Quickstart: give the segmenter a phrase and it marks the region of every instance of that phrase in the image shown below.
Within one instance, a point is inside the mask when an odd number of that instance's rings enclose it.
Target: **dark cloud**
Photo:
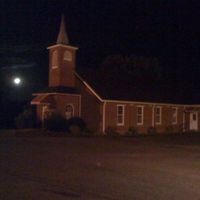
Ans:
[[[16,69],[31,68],[38,67],[36,66],[40,65],[40,60],[41,52],[45,49],[42,45],[42,47],[36,44],[34,45],[28,45],[24,44],[22,45],[2,45],[0,48],[0,61],[1,59],[0,65],[0,69],[3,70],[7,70],[11,69],[12,70]]]
[[[4,67],[0,67],[1,70],[6,70],[15,69],[30,68],[34,68],[36,65],[36,63],[29,63],[25,64],[21,64],[9,65]]]
[[[0,48],[0,54],[5,54],[7,55],[9,53],[19,53],[34,52],[40,52],[42,51],[44,47],[40,45],[37,44],[33,45],[28,45],[25,44],[21,45],[1,45]]]

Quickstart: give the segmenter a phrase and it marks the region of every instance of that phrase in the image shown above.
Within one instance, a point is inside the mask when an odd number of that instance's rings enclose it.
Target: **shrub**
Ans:
[[[174,131],[174,130],[173,126],[167,126],[165,129],[165,133],[168,134],[175,132]]]
[[[67,126],[66,119],[60,114],[56,113],[52,113],[52,115],[48,117],[48,118],[44,120],[44,128],[48,129],[46,130],[55,131],[67,131]]]
[[[147,131],[148,134],[156,134],[157,132],[156,128],[151,126],[150,126]]]
[[[119,134],[117,132],[115,127],[108,126],[105,131],[106,135],[111,136],[118,136]]]
[[[139,134],[138,133],[138,132],[137,128],[136,128],[132,126],[130,127],[129,127],[128,131],[126,133],[127,136],[131,136]]]
[[[35,124],[35,120],[36,122],[34,114],[32,110],[33,109],[27,108],[29,109],[25,109],[23,113],[19,114],[15,119],[15,124],[16,128],[21,128],[19,129],[26,128],[34,128],[36,123]]]
[[[78,117],[74,117],[69,119],[68,119],[66,124],[67,126],[68,131],[71,133],[76,135],[82,133],[80,132],[84,132],[86,129],[86,124],[84,120],[82,118]]]
[[[183,123],[181,123],[178,128],[178,132],[181,133],[185,132],[183,125]]]

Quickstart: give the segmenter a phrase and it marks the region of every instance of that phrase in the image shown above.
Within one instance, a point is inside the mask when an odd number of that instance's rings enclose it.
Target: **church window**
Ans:
[[[138,125],[143,125],[144,117],[144,106],[137,106],[136,108],[136,112],[137,118],[136,116],[137,124]]]
[[[65,115],[66,119],[70,119],[71,118],[74,116],[74,109],[73,105],[70,104],[66,106],[65,111]]]
[[[178,109],[177,107],[173,107],[172,110],[172,124],[177,124],[177,121]]]
[[[162,111],[160,106],[156,106],[155,109],[155,123],[158,125],[160,125],[162,121],[161,118],[162,120]]]
[[[58,68],[58,53],[56,49],[54,52],[53,50],[52,57],[52,68]]]
[[[73,60],[72,59],[72,55],[70,51],[65,51],[64,54],[64,60],[69,61]]]
[[[124,117],[125,109],[125,105],[117,105],[117,125],[121,126],[124,125]]]

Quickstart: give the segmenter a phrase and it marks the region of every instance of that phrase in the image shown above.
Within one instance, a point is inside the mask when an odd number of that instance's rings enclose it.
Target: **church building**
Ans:
[[[171,92],[171,96],[166,97],[162,95],[154,93],[151,96],[151,91],[140,90],[135,86],[119,83],[118,84],[113,76],[113,84],[108,83],[102,78],[98,77],[98,74],[92,73],[94,74],[84,75],[78,72],[76,66],[76,55],[78,48],[70,44],[65,28],[65,21],[63,15],[62,17],[59,34],[58,35],[56,44],[48,47],[49,53],[49,80],[48,87],[46,90],[33,94],[34,97],[31,104],[36,106],[37,119],[42,122],[54,112],[59,113],[67,119],[74,117],[81,117],[86,123],[89,129],[99,134],[106,134],[106,130],[110,128],[114,129],[120,134],[125,134],[131,127],[137,130],[138,133],[144,134],[148,134],[151,129],[155,129],[157,133],[162,133],[168,130],[173,130],[173,132],[198,131],[200,130],[200,105],[198,102],[182,101],[179,99],[175,99],[175,95]]]

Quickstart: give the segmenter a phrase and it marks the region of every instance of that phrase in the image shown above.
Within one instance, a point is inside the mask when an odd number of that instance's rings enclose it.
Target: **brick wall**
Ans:
[[[143,133],[147,134],[148,133],[148,129],[154,125],[155,128],[158,133],[170,132],[171,131],[176,132],[180,132],[181,129],[182,131],[183,123],[183,106],[179,106],[177,107],[178,109],[177,122],[176,124],[172,124],[172,108],[175,106],[167,105],[158,105],[160,106],[162,111],[161,112],[161,124],[156,124],[156,123],[152,121],[152,117],[154,118],[155,121],[155,112],[153,117],[152,116],[153,108],[153,107],[157,105],[148,104],[126,103],[106,102],[106,122],[105,126],[108,127],[115,127],[117,131],[121,134],[124,134],[129,128],[130,127],[135,127],[138,131],[139,133]],[[119,105],[125,105],[124,125],[117,125],[117,105],[121,104]],[[139,125],[137,122],[137,106],[143,106],[143,113],[144,111],[143,118],[143,124]]]
[[[49,86],[60,86],[75,87],[75,78],[73,73],[75,69],[76,63],[76,51],[73,49],[67,47],[59,46],[51,49],[50,48],[49,57]],[[52,57],[54,51],[57,51],[58,61],[57,63],[58,67],[56,68],[52,68],[52,63],[53,55]],[[66,51],[70,52],[72,57],[71,60],[66,60],[64,59],[64,55],[65,51]]]
[[[97,97],[95,97],[93,93],[77,78],[76,83],[76,84],[80,91],[81,95],[81,116],[86,122],[89,129],[95,132],[101,132],[102,130],[102,111],[103,107],[102,104]]]
[[[73,105],[74,109],[74,116],[77,117],[79,116],[80,104],[79,105],[80,97],[81,96],[73,95],[67,94],[69,95],[56,94],[54,98],[55,98],[56,106],[56,111],[60,113],[64,116],[65,116],[65,109],[68,104]]]

